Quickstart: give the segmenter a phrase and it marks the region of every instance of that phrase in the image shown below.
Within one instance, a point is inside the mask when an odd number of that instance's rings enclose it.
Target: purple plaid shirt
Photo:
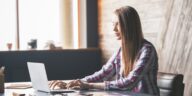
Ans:
[[[121,48],[115,53],[113,55],[105,65],[103,65],[102,69],[98,71],[91,75],[84,77],[86,78],[81,79],[82,81],[91,82],[100,82],[104,81],[105,83],[105,89],[108,90],[112,89],[127,90],[134,92],[137,92],[150,94],[155,95],[159,95],[159,90],[157,86],[157,80],[158,64],[158,60],[156,51],[153,45],[149,42],[145,40],[143,43],[141,48],[137,56],[136,62],[132,71],[130,72],[128,76],[124,77],[120,71],[121,67]]]

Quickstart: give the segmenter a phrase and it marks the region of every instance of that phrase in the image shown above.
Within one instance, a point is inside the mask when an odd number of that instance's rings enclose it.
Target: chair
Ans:
[[[157,83],[160,90],[160,96],[183,96],[184,90],[183,75],[181,74],[177,74],[167,73],[159,72],[157,78]]]

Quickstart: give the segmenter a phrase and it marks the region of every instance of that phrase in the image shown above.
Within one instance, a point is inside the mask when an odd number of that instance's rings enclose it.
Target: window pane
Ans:
[[[45,45],[46,42],[51,40],[57,43],[60,43],[61,40],[60,35],[60,14],[60,10],[59,1],[61,0],[19,0],[19,12],[20,36],[20,49],[27,49],[28,47],[27,43],[32,39],[37,39],[37,48],[39,49],[43,49]]]
[[[12,49],[15,49],[16,43],[16,0],[0,0],[0,27],[1,25],[0,30],[0,50],[7,50],[7,43],[11,43],[13,44]]]
[[[78,23],[78,18],[80,18],[84,11],[82,11],[81,7],[77,7],[79,3],[75,1],[77,0],[19,0],[19,5],[18,3],[19,8],[18,12],[19,16],[18,22],[19,24],[20,50],[24,50],[28,49],[28,42],[30,42],[32,38],[33,39],[37,39],[37,45],[38,49],[44,49],[45,46],[48,41],[54,41],[55,44],[63,47],[64,48],[77,48],[79,44],[78,44],[80,39],[82,38],[86,38],[86,36],[82,35],[83,32],[86,33],[86,30],[82,30],[82,27],[86,21],[84,21],[80,20],[80,22],[85,22],[83,23]],[[0,23],[1,27],[0,28],[0,50],[7,50],[7,43],[11,43],[13,44],[12,49],[16,49],[17,22],[16,17],[17,19],[16,12],[16,0],[0,0]],[[81,14],[78,14],[78,17],[77,16],[78,10],[79,10],[81,9]],[[86,16],[84,15],[84,19],[82,20],[86,20]],[[81,25],[79,29],[77,24]],[[83,27],[83,29],[87,29],[85,28]],[[76,32],[79,31],[81,32]],[[83,44],[81,41],[80,42]]]

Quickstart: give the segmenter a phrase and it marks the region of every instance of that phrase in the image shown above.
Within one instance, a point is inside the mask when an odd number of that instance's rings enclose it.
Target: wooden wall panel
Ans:
[[[184,74],[185,92],[185,96],[192,96],[192,76],[191,72],[192,68],[192,5],[192,0],[169,0],[169,6],[167,6],[167,10],[168,9],[165,15],[165,20],[164,25],[165,23],[164,30],[159,34],[157,44],[158,45],[159,61],[160,71],[164,72],[175,73],[179,73]]]

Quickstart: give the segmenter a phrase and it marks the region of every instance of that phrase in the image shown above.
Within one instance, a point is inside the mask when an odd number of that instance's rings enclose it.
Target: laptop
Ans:
[[[53,93],[68,93],[75,92],[75,90],[64,89],[60,89],[54,90],[49,88],[48,83],[47,75],[46,72],[45,67],[43,63],[31,62],[27,62],[28,70],[29,70],[29,74],[31,79],[32,85],[35,90],[44,92]]]

